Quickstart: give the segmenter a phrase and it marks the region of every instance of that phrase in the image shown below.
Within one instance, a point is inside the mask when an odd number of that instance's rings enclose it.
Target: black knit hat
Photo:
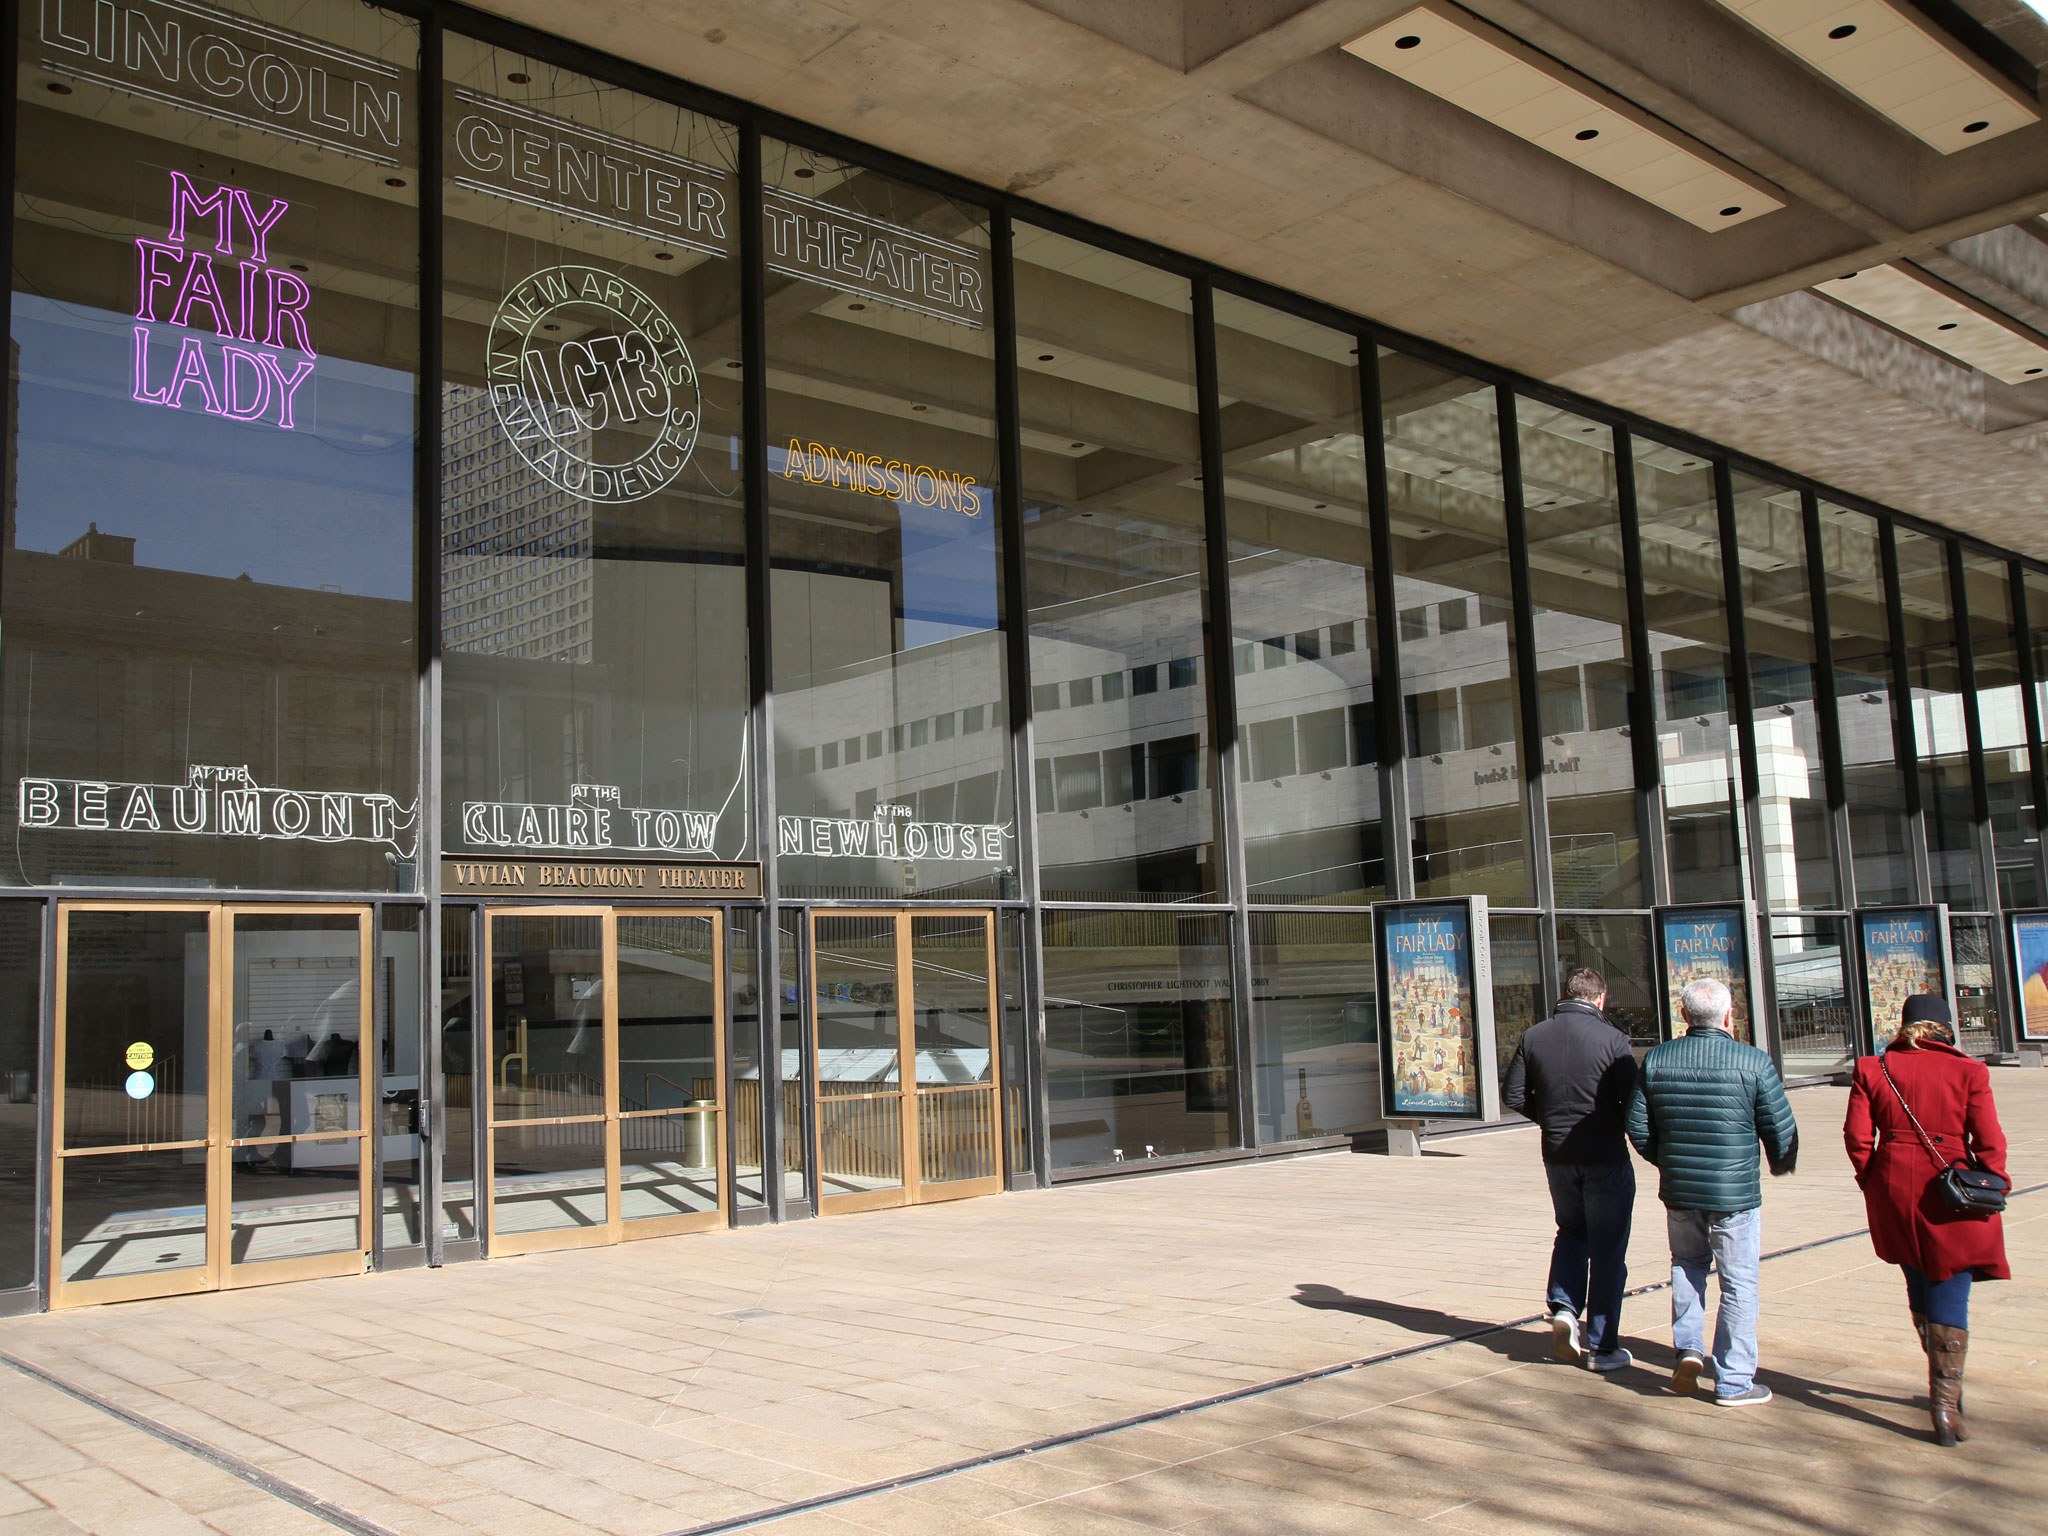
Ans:
[[[1919,1022],[1932,1022],[1951,1027],[1953,1021],[1949,1005],[1942,995],[1931,993],[1922,993],[1908,996],[1902,1005],[1901,1025]]]

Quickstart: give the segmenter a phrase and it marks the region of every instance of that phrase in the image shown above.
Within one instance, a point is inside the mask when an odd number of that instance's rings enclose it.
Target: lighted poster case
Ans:
[[[1374,903],[1373,926],[1380,1018],[1379,1042],[1382,1113],[1389,1121],[1492,1120],[1500,1114],[1486,899],[1477,897]]]
[[[1662,907],[1654,910],[1657,995],[1662,1001],[1658,1038],[1667,1041],[1687,1029],[1678,1004],[1682,991],[1693,981],[1707,979],[1720,981],[1729,988],[1733,1001],[1729,1027],[1737,1039],[1755,1045],[1754,1000],[1758,994],[1754,976],[1747,914],[1740,904]]]
[[[1871,1048],[1882,1052],[1897,1031],[1904,999],[1918,993],[1937,992],[1955,1009],[1947,905],[1859,909],[1855,914],[1856,948]]]
[[[2018,1039],[2033,1043],[2048,1042],[2048,910],[2022,910],[2007,913],[2008,943],[2018,995]]]

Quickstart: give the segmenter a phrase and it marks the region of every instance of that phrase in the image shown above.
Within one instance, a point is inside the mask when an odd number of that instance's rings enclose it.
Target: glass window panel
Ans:
[[[1539,721],[1544,757],[1542,784],[1548,810],[1554,899],[1559,906],[1586,908],[1639,906],[1644,896],[1632,742],[1627,718],[1631,657],[1612,429],[1538,401],[1518,396],[1516,406],[1536,644],[1542,670],[1538,674]],[[1604,702],[1599,724],[1589,720],[1583,691],[1587,682],[1620,698]]]
[[[1855,886],[1855,902],[1870,906],[1908,903],[1915,899],[1915,878],[1903,772],[1899,766],[1893,715],[1894,643],[1888,611],[1878,523],[1866,515],[1822,501],[1820,567],[1826,585]]]
[[[1251,918],[1257,1132],[1261,1145],[1367,1130],[1380,1124],[1376,983],[1369,912],[1255,913]]]
[[[740,429],[737,131],[730,126],[451,32],[445,49],[454,110],[448,152],[441,505],[444,840],[450,851],[742,856],[751,848],[744,745],[748,694]]]
[[[764,1140],[762,1081],[763,1046],[761,996],[760,911],[735,909],[727,914],[726,946],[732,1013],[728,1047],[727,1098],[734,1209],[758,1208],[764,1204],[763,1168]]]
[[[1042,895],[1053,900],[1212,900],[1223,890],[1216,848],[1207,689],[1192,685],[1207,616],[1204,513],[1194,375],[1191,291],[1186,280],[1021,223],[1015,229],[1020,401],[1026,446],[1023,507],[1032,677],[1038,687],[1112,671],[1130,678],[1128,696],[1036,718],[1037,748],[1050,754],[1143,752],[1150,774],[1124,801],[1082,809],[1040,800],[1038,829]]]
[[[197,64],[170,80],[132,51],[21,70],[16,138],[7,515],[0,684],[0,779],[23,788],[0,808],[7,881],[395,890],[414,887],[418,804],[414,501],[419,229],[416,209],[418,25],[393,13],[338,0],[309,0],[249,47],[208,32],[272,84],[265,95],[304,101],[316,83],[364,109],[348,129],[240,95],[228,117]],[[210,8],[184,24],[239,30],[243,23]]]
[[[1923,819],[1935,901],[1966,908],[1986,906],[1989,895],[1978,850],[1957,629],[1950,579],[1948,543],[1899,527],[1895,531],[1915,746],[1918,758]]]
[[[1501,906],[1529,905],[1535,898],[1528,860],[1521,757],[1517,658],[1509,624],[1462,627],[1431,626],[1427,617],[1473,593],[1506,609],[1512,602],[1496,392],[1494,388],[1384,349],[1379,359],[1397,601],[1402,617],[1401,679],[1416,896],[1483,894]]]
[[[1248,896],[1252,902],[1367,902],[1387,895],[1377,749],[1353,762],[1345,740],[1345,710],[1371,706],[1374,653],[1355,638],[1372,635],[1372,591],[1364,440],[1356,338],[1223,293],[1215,301],[1233,624],[1238,647],[1264,651],[1265,669],[1235,668],[1237,714],[1249,761],[1242,802]],[[1297,626],[1291,636],[1271,637],[1281,626]]]
[[[1710,462],[1692,452],[1634,439],[1635,475],[1654,680],[1654,691],[1671,889],[1699,902],[1740,900],[1743,889],[1738,746],[1730,712],[1732,665],[1717,505]]]
[[[605,1127],[602,1121],[581,1121],[562,1124],[500,1126],[493,1131],[493,1231],[502,1237],[605,1224],[607,1219]]]
[[[1004,1124],[1007,1135],[1006,1172],[1012,1187],[1027,1187],[1033,1183],[1036,1170],[1031,1138],[1030,1031],[1024,996],[1026,926],[1030,915],[1012,908],[998,912],[998,974],[1000,994]]]
[[[1611,915],[1558,917],[1558,962],[1560,979],[1579,967],[1591,967],[1607,979],[1608,999],[1604,1010],[1609,1020],[1637,1045],[1653,1045],[1661,1039],[1659,1006],[1656,1002],[1649,919],[1641,915]]]
[[[208,1087],[212,1059],[209,1023],[210,923],[206,912],[142,911],[76,911],[65,914],[63,1027],[64,1032],[62,1146],[70,1149],[205,1140],[209,1137]],[[131,1053],[143,1066],[128,1065]]]
[[[810,1164],[811,1127],[808,1077],[812,1048],[808,1038],[809,1022],[804,1007],[797,931],[805,919],[801,910],[784,909],[779,916],[778,927],[782,1056],[782,1145],[780,1161],[785,1201],[799,1205],[810,1200],[807,1181]]]
[[[914,1052],[919,1178],[922,1185],[995,1178],[1001,1172],[1000,1105],[995,1081],[997,1069],[990,917],[981,913],[911,917],[912,1044]]]
[[[721,1117],[712,1109],[663,1114],[633,1116],[620,1121],[620,1214],[623,1222],[716,1212],[721,1209],[719,1134]]]
[[[385,1254],[424,1243],[423,1178],[419,1124],[421,1088],[420,934],[424,913],[420,908],[389,906],[384,909],[378,953],[373,972],[379,1045],[377,1066],[379,1093],[374,1109],[375,1133],[380,1137],[380,1180],[381,1244]]]
[[[235,1264],[259,1264],[349,1251],[360,1246],[361,1217],[360,1142],[354,1138],[237,1149],[231,1173],[230,1237]]]
[[[1489,912],[1488,920],[1498,1068],[1504,1072],[1525,1031],[1549,1015],[1541,954],[1541,919],[1534,914],[1509,914]]]
[[[1835,907],[1842,904],[1835,876],[1820,727],[1816,709],[1816,644],[1803,513],[1799,493],[1737,471],[1733,476],[1734,510],[1745,628],[1754,701],[1760,799],[1761,844],[1758,850],[1768,902],[1773,909]]]
[[[232,1033],[228,1075],[232,1091],[230,1135],[244,1140],[362,1129],[360,1052],[363,1046],[360,924],[354,915],[279,915],[240,913],[233,918]],[[336,1154],[354,1168],[359,1147],[354,1142],[321,1151]],[[280,1164],[287,1169],[298,1165],[288,1154]]]
[[[29,1286],[36,1280],[38,1218],[37,1170],[40,1114],[41,970],[43,906],[31,901],[0,902],[0,1290]]]
[[[1777,917],[1772,921],[1772,957],[1777,1036],[1786,1077],[1829,1074],[1846,1066],[1855,1057],[1855,1028],[1844,971],[1846,917]]]
[[[815,916],[812,984],[815,999],[821,1194],[826,1196],[901,1187],[904,1183],[902,1060],[896,918],[842,916],[820,912]]]
[[[1991,833],[1996,859],[2000,904],[2007,907],[2034,907],[2043,904],[2038,818],[2033,789],[2033,758],[2026,725],[2020,650],[2022,628],[2014,623],[2009,565],[2004,561],[1967,548],[1963,551],[1963,578],[1974,675],[1976,704],[1982,735]]]
[[[208,1262],[206,1226],[208,1168],[204,1149],[181,1151],[97,1154],[59,1160],[56,1177],[62,1180],[62,1227],[59,1235],[61,1279],[68,1282],[174,1272],[203,1266]]]
[[[477,1077],[477,1062],[482,1059],[488,1072],[488,1051],[483,1039],[476,971],[476,909],[467,907],[446,907],[441,913],[442,933],[438,1044],[442,1073],[439,1145],[442,1237],[445,1242],[473,1242],[479,1237],[476,1205],[477,1111],[485,1085]]]
[[[765,143],[769,382],[768,430],[777,752],[798,754],[778,775],[780,878],[784,893],[870,899],[1015,895],[1017,850],[1007,732],[933,737],[930,717],[1006,696],[997,505],[994,343],[988,308],[988,212],[840,160],[772,140]],[[1001,788],[995,815],[976,824],[923,808],[923,798],[966,777],[994,774]],[[891,748],[835,770],[814,765],[808,749],[875,722],[886,722]]]
[[[1051,1153],[1054,1168],[1095,1166],[1238,1146],[1236,1083],[1226,918],[1219,914],[1051,911],[1043,914],[1046,1037]]]
[[[1958,915],[1951,919],[1951,939],[1958,1009],[1956,1035],[1957,1048],[1982,1059],[2000,1049],[2001,1023],[1994,951],[1999,920],[1990,916]]]
[[[601,1114],[606,1111],[608,1074],[605,1047],[602,919],[598,916],[515,916],[491,915],[489,999],[493,1120],[498,1123]]]
[[[645,1110],[715,1110],[719,1101],[717,1034],[723,1011],[714,965],[714,917],[621,913],[617,921],[619,1108],[623,1113]]]

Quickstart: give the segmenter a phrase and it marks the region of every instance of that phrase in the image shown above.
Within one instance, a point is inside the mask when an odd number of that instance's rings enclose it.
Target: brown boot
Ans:
[[[1962,1411],[1962,1390],[1969,1331],[1931,1323],[1928,1327],[1930,1370],[1930,1415],[1936,1443],[1949,1448],[1968,1438]]]

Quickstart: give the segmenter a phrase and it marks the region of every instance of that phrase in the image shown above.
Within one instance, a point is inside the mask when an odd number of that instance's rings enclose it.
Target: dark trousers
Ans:
[[[1557,1226],[1548,1282],[1549,1308],[1585,1315],[1584,1346],[1590,1353],[1604,1353],[1620,1346],[1620,1318],[1626,1283],[1626,1251],[1631,1231],[1636,1182],[1632,1163],[1550,1163],[1546,1167]]]
[[[1910,1309],[1925,1316],[1931,1323],[1963,1330],[1968,1330],[1968,1307],[1974,1275],[1972,1271],[1965,1270],[1941,1282],[1930,1281],[1923,1272],[1910,1265],[1901,1265],[1908,1289]]]

